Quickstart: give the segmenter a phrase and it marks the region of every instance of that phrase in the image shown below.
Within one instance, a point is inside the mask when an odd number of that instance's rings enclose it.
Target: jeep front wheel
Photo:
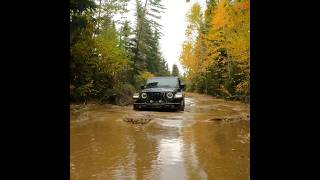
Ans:
[[[180,111],[184,111],[185,106],[185,102],[184,97],[182,101],[181,99],[180,106]]]
[[[138,106],[137,105],[133,105],[133,110],[139,111],[140,110]]]

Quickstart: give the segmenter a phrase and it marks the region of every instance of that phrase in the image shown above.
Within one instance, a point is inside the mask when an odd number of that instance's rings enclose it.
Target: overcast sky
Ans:
[[[186,19],[186,14],[191,7],[194,2],[199,2],[204,8],[205,4],[205,0],[192,0],[188,3],[186,3],[186,0],[162,0],[162,4],[166,7],[165,13],[162,14],[161,25],[162,23],[162,31],[163,35],[160,41],[161,50],[164,57],[167,61],[169,65],[170,71],[173,64],[177,64],[179,68],[180,72],[183,72],[182,67],[180,64],[179,59],[182,49],[182,45],[185,39],[185,32],[187,24]]]
[[[163,35],[160,40],[160,46],[163,57],[167,60],[169,67],[170,71],[173,64],[177,64],[180,72],[184,72],[180,63],[179,59],[182,49],[182,45],[185,39],[185,32],[187,24],[186,21],[186,14],[191,7],[193,3],[198,2],[204,9],[205,5],[205,0],[191,0],[187,4],[186,0],[162,0],[162,4],[166,7],[165,11],[161,15],[162,17],[159,23],[162,25],[162,31]],[[135,25],[135,0],[131,0],[128,5],[129,13],[127,17],[130,21],[132,25]]]

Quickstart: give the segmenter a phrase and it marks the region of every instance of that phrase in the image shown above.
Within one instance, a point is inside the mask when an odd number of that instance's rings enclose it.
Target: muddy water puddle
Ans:
[[[226,123],[222,121],[213,121],[209,119],[249,114],[249,106],[238,102],[228,102],[203,95],[189,94],[186,100],[186,111],[180,112],[133,111],[131,106],[126,107],[99,105],[92,105],[88,108],[71,108],[71,117],[70,171],[72,180],[105,179],[128,179],[132,180],[149,179],[153,180],[204,179],[242,180],[249,179],[250,145],[250,131],[249,127],[250,121],[245,119],[237,120],[233,123]],[[122,116],[132,116],[138,114],[150,114],[153,118],[148,124],[132,124],[122,121]]]

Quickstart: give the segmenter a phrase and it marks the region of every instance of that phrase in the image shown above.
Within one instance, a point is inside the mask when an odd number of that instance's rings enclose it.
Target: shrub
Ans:
[[[102,102],[106,102],[113,103],[119,105],[128,105],[133,103],[133,101],[132,97],[135,91],[135,87],[130,84],[126,83],[118,83],[111,89],[106,89],[104,93],[100,100]]]
[[[137,75],[136,84],[136,88],[140,88],[141,85],[144,85],[149,78],[154,77],[154,74],[153,74],[149,72],[146,71],[142,72],[138,77]]]

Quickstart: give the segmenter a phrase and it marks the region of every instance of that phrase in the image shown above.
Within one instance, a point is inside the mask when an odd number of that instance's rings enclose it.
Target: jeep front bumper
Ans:
[[[180,106],[180,103],[134,103],[134,105],[135,107],[140,109],[143,108],[176,108]]]

